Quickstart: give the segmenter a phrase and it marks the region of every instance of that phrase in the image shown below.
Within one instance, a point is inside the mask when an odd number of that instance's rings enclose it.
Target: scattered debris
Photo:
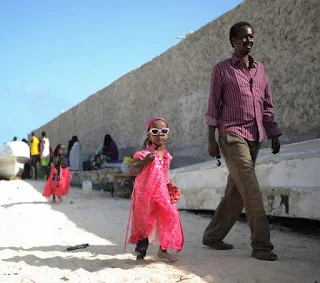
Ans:
[[[175,281],[178,282],[182,282],[182,281],[191,279],[193,278],[180,276],[179,280]]]
[[[78,249],[83,249],[89,246],[89,244],[80,244],[82,245],[78,245],[70,247],[67,248],[66,251],[72,251]]]

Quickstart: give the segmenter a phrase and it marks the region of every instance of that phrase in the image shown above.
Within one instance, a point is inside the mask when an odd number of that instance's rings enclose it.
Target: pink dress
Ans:
[[[150,244],[160,245],[163,250],[171,249],[178,251],[182,249],[184,241],[184,236],[180,218],[176,204],[171,204],[167,184],[171,182],[168,174],[172,155],[166,150],[162,161],[155,150],[154,144],[141,151],[136,152],[133,157],[137,160],[142,160],[149,152],[154,152],[155,156],[154,160],[144,167],[138,176],[136,177],[135,182],[131,206],[132,217],[131,226],[131,235],[128,241],[132,244],[136,244],[141,239],[148,238]]]
[[[48,197],[49,197],[54,194],[58,197],[61,197],[67,194],[68,194],[70,186],[70,180],[72,176],[71,173],[68,168],[64,168],[60,167],[60,178],[58,182],[56,177],[53,181],[53,175],[58,173],[53,164],[51,164],[51,169],[49,177],[45,185],[44,189],[43,196]]]

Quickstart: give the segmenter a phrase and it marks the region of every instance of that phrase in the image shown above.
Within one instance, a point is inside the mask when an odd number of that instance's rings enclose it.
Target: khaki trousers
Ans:
[[[224,156],[230,174],[228,178],[225,194],[220,203],[210,223],[204,232],[203,239],[207,242],[214,242],[222,240],[228,233],[239,217],[244,207],[247,221],[251,230],[251,245],[254,250],[263,249],[273,250],[273,246],[270,241],[270,233],[268,221],[264,208],[261,194],[254,167],[261,144],[257,142],[248,141],[232,132],[225,132],[220,135],[219,139],[219,143],[221,151]]]

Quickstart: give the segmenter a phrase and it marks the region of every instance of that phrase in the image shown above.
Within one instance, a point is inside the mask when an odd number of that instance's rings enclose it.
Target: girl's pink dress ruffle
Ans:
[[[154,152],[155,156],[154,160],[144,167],[141,172],[136,178],[134,188],[132,200],[132,208],[131,235],[129,239],[130,243],[135,244],[140,240],[146,238],[150,239],[150,235],[158,234],[161,248],[165,250],[170,249],[178,251],[182,249],[184,241],[184,236],[180,218],[176,204],[171,204],[170,197],[167,185],[171,181],[168,175],[170,163],[172,158],[169,152],[165,151],[163,160],[161,160],[155,150],[154,146],[149,146],[144,150],[136,152],[133,157],[137,160],[142,160],[149,152]]]
[[[64,196],[64,195],[68,194],[70,186],[71,173],[68,168],[64,168],[60,167],[60,179],[59,181],[55,180],[53,180],[53,175],[55,172],[57,176],[57,171],[54,166],[55,165],[51,164],[51,168],[50,175],[45,185],[44,189],[43,196],[48,197],[49,197],[54,194],[58,197]]]

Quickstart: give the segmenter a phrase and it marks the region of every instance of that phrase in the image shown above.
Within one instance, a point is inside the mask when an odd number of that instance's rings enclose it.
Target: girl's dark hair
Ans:
[[[62,145],[63,144],[58,144],[55,149],[53,155],[54,153],[55,158],[56,157],[58,156],[58,152],[60,148]]]
[[[253,31],[253,29],[250,23],[243,21],[241,22],[239,22],[233,25],[230,30],[229,37],[230,42],[232,46],[233,47],[234,47],[232,42],[232,38],[237,38],[238,34],[240,30],[243,26],[247,26],[251,28]]]
[[[152,143],[148,137],[147,137],[144,142],[143,145],[144,149],[145,148],[149,145],[153,144]]]

